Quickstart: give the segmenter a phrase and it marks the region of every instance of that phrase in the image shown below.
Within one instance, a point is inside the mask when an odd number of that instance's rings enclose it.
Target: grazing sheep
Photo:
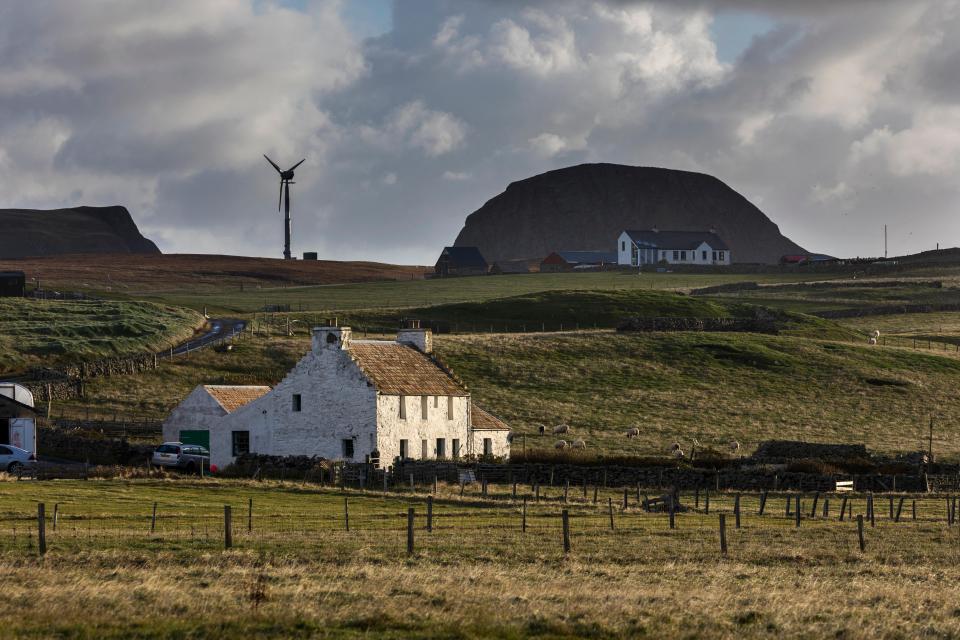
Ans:
[[[875,337],[871,337],[868,341],[868,344],[872,345],[876,345],[877,344],[877,340]]]
[[[873,336],[875,339],[879,339],[880,335],[880,331],[879,330],[875,330],[873,334]]]
[[[729,443],[730,450],[733,455],[737,455],[741,450],[741,446],[739,442],[735,440]]]
[[[671,453],[676,451],[681,450],[681,445],[677,442],[675,442],[671,445],[670,449]]]
[[[625,436],[628,438],[634,438],[639,436],[639,428],[635,427],[626,431]]]
[[[561,424],[554,427],[553,432],[554,435],[563,434],[570,432],[570,427],[565,424]]]
[[[571,447],[571,448],[576,449],[585,449],[586,445],[585,441],[581,439],[577,439],[572,442]]]
[[[685,456],[684,452],[680,449],[678,448],[672,451],[675,458],[679,459],[683,459]]]
[[[564,440],[559,440],[554,445],[556,449],[561,450],[565,449],[568,445],[568,443]]]

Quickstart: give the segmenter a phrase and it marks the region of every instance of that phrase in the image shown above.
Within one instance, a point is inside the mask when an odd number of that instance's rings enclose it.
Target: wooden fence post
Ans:
[[[859,544],[860,550],[862,554],[865,550],[865,543],[863,529],[863,516],[858,514],[857,519],[857,524]]]
[[[669,527],[671,530],[675,528],[675,504],[672,492],[669,498],[669,503],[668,507],[669,511]]]
[[[344,496],[344,504],[345,526],[345,531],[349,532],[350,528],[349,527],[349,513],[348,498]]]
[[[899,523],[902,510],[905,498],[900,496],[894,519],[895,523]]]
[[[595,505],[598,501],[598,485],[594,486],[593,498],[593,502]]]
[[[563,543],[564,553],[569,555],[570,549],[569,517],[567,509],[563,509],[562,512]]]
[[[609,522],[610,530],[614,530],[614,518],[612,504],[612,498],[608,498],[608,504]]]
[[[891,496],[889,496],[889,517],[891,520],[894,519],[894,498],[891,494]]]
[[[727,553],[726,525],[725,514],[720,513],[719,516],[719,523],[720,541],[721,553],[726,556]]]
[[[845,494],[842,499],[839,520],[841,522],[843,521],[846,509],[848,499]]]
[[[52,527],[54,532],[57,530],[59,510],[59,503],[55,503],[52,523],[53,527]]]
[[[432,532],[433,508],[433,496],[428,496],[427,501],[427,523],[426,528],[428,532]]]
[[[710,509],[710,494],[708,489],[706,492],[705,490],[705,514],[709,515]]]
[[[565,479],[564,491],[564,495],[563,499],[564,503],[567,503],[568,501],[569,488],[570,484],[569,479]]]
[[[824,519],[829,518],[829,496],[824,496],[822,515]]]
[[[158,506],[157,502],[154,501],[152,510],[151,527],[150,529],[151,533],[155,533],[156,522],[157,510]]]
[[[795,498],[796,503],[795,508],[795,526],[799,528],[801,523],[801,498],[799,494]]]
[[[414,551],[414,525],[415,511],[413,507],[408,508],[407,521],[407,551],[408,555],[413,555]]]
[[[224,505],[224,548],[229,550],[232,546],[232,511],[230,505]]]
[[[412,472],[409,476],[409,479],[411,492],[415,492],[414,478],[414,474]]]
[[[47,549],[46,545],[45,528],[45,503],[38,503],[38,549],[41,556],[45,554]]]
[[[765,489],[761,494],[760,499],[759,513],[758,514],[759,516],[763,516],[767,499],[768,493]]]
[[[536,485],[535,483],[535,502],[539,502],[540,496],[540,486],[538,482]]]
[[[820,495],[819,491],[815,493],[811,510],[810,518],[813,519],[816,517],[816,511]]]
[[[523,496],[522,513],[522,525],[521,529],[522,533],[526,533],[527,523],[527,496]]]
[[[734,505],[735,523],[735,528],[740,530],[740,505],[741,497],[739,493],[735,497]]]
[[[917,517],[916,504],[916,499],[912,500],[912,520],[916,521]]]
[[[627,488],[624,488],[623,493],[623,500],[622,509],[625,510],[628,508],[628,492]]]

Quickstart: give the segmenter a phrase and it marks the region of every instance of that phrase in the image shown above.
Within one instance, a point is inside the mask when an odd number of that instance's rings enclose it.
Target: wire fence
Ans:
[[[958,497],[911,494],[692,493],[652,497],[633,491],[596,491],[591,495],[574,497],[554,490],[514,496],[510,493],[483,496],[472,492],[460,497],[456,487],[442,487],[439,494],[321,490],[297,495],[295,506],[273,507],[269,495],[207,503],[185,507],[182,501],[144,501],[132,508],[128,499],[116,504],[71,500],[37,504],[37,510],[7,510],[0,515],[0,550],[37,554],[132,549],[148,551],[211,550],[227,548],[343,554],[462,553],[465,543],[478,555],[498,550],[520,558],[534,554],[559,551],[604,552],[654,537],[699,540],[704,549],[725,553],[729,538],[732,549],[743,542],[742,535],[761,536],[766,544],[787,544],[782,537],[786,531],[815,529],[814,539],[833,540],[861,551],[876,530],[890,531],[910,526],[943,529],[957,524]]]

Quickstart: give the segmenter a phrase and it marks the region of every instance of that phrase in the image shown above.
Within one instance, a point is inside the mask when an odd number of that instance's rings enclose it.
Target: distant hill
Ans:
[[[80,207],[52,210],[0,209],[0,228],[4,229],[0,237],[0,259],[71,254],[131,253],[136,254],[160,254],[159,250],[155,244],[141,234],[127,209],[121,206],[97,207]]]
[[[807,253],[804,249],[781,234],[777,225],[755,206],[717,178],[704,174],[669,169],[608,164],[586,164],[552,171],[510,184],[505,191],[468,216],[464,227],[456,238],[455,246],[477,246],[488,261],[542,258],[556,250],[616,250],[616,237],[622,230],[658,227],[662,230],[704,231],[714,227],[717,233],[729,246],[735,262],[777,263],[784,254]]]

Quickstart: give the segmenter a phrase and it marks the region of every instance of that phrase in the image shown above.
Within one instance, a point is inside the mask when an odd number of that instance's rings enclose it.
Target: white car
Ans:
[[[209,451],[204,447],[197,445],[186,444],[179,442],[165,442],[154,451],[151,462],[155,466],[175,468],[191,473],[208,470],[210,466],[209,459]]]
[[[34,466],[36,463],[36,455],[26,450],[10,445],[0,445],[0,470],[13,474],[22,469]]]

